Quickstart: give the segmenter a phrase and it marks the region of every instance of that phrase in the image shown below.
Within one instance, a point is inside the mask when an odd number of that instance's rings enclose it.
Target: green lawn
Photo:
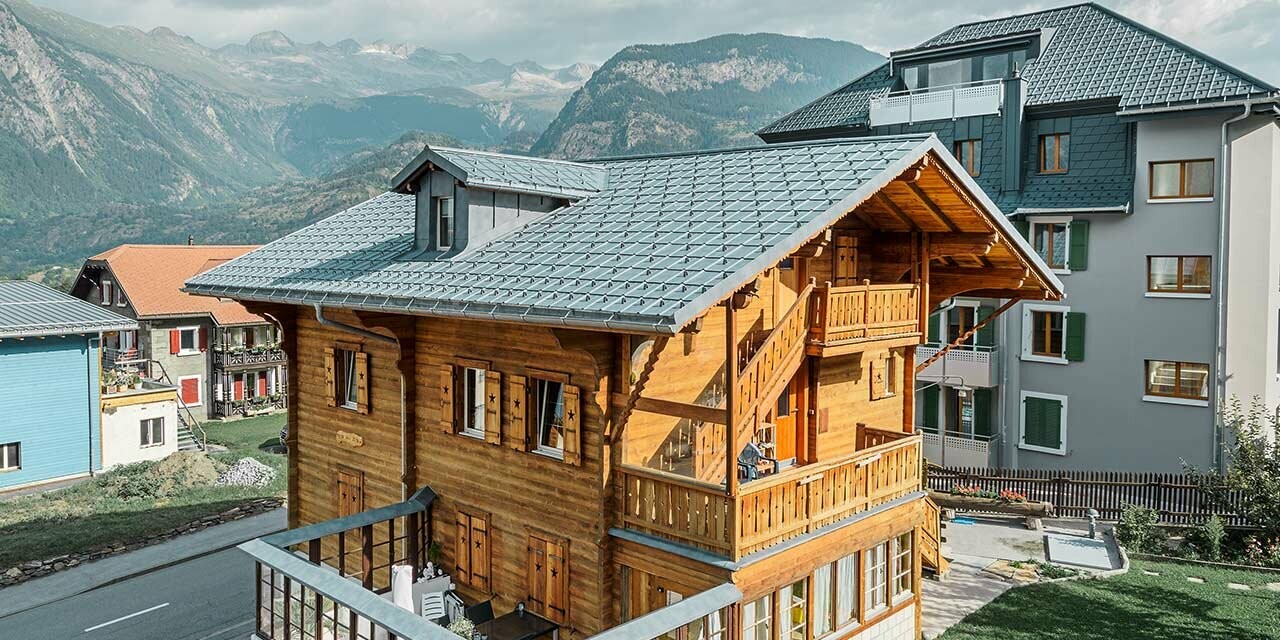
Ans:
[[[283,413],[224,423],[210,422],[205,425],[209,441],[227,446],[230,451],[212,456],[217,460],[230,464],[249,455],[277,470],[276,480],[264,488],[206,486],[183,489],[167,497],[123,500],[104,487],[108,473],[65,489],[0,502],[0,570],[30,560],[43,559],[112,544],[138,542],[187,522],[224,511],[257,498],[286,495],[286,461],[284,456],[264,451],[261,447],[278,444],[279,431],[285,420]]]
[[[1149,640],[1241,640],[1280,639],[1280,593],[1263,588],[1267,582],[1280,582],[1280,574],[1216,569],[1168,563],[1134,561],[1129,573],[1108,579],[1033,585],[1010,590],[971,615],[941,636],[941,640]],[[1250,585],[1249,591],[1235,591],[1226,587],[1228,582]],[[1186,577],[1204,578],[1204,584],[1190,583]],[[1144,570],[1158,572],[1158,576],[1145,575]]]

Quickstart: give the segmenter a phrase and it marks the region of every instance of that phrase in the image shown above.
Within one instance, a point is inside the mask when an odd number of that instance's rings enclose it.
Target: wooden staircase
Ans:
[[[933,571],[935,575],[941,578],[946,576],[950,567],[949,561],[943,556],[942,547],[946,537],[941,534],[946,525],[942,521],[940,507],[931,499],[927,497],[924,499],[926,515],[921,537],[921,557],[923,566]]]

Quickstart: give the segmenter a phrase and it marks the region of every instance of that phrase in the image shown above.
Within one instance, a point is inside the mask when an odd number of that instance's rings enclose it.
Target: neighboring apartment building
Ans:
[[[256,248],[252,246],[188,245],[137,245],[127,244],[88,258],[71,291],[74,296],[112,309],[139,321],[139,330],[108,337],[104,347],[108,363],[141,368],[145,377],[176,386],[185,417],[188,410],[195,420],[261,413],[284,408],[287,367],[277,326],[267,318],[249,312],[238,302],[188,295],[181,290],[184,280]]]
[[[104,468],[104,438],[100,417],[100,342],[102,333],[136,329],[134,321],[109,310],[92,305],[34,282],[20,281],[0,281],[0,394],[0,492],[89,475]],[[113,435],[111,448],[123,451],[137,444],[135,430],[117,443]]]
[[[914,352],[923,341],[928,309],[962,292],[1041,301],[1061,298],[1061,284],[935,136],[913,135],[573,163],[452,149],[426,149],[394,179],[393,190],[195,277],[186,291],[242,301],[252,311],[279,319],[294,375],[289,390],[289,531],[245,544],[255,562],[258,637],[454,637],[429,621],[444,612],[413,596],[406,611],[390,603],[391,564],[442,566],[450,578],[414,584],[413,594],[449,582],[465,604],[489,602],[499,618],[479,631],[496,640],[557,632],[561,638],[849,638],[913,640],[919,637],[921,568],[941,565],[938,510],[922,490],[921,437],[913,434]]]
[[[968,297],[947,301],[931,320],[930,346],[917,351],[921,362],[961,337],[964,343],[920,372],[919,414],[933,458],[951,465],[1179,472],[1183,461],[1205,469],[1219,463],[1221,433],[1213,409],[1221,399],[1259,397],[1274,408],[1280,399],[1280,95],[1274,87],[1103,7],[1086,4],[956,26],[914,48],[893,52],[888,63],[762,129],[758,135],[770,142],[922,132],[935,132],[1062,278],[1068,295],[1064,301],[1019,305],[969,336],[967,331],[1003,307],[1000,299]]]

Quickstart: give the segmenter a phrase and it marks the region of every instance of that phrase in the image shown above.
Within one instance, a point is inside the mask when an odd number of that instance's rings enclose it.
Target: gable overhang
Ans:
[[[428,146],[424,146],[422,151],[392,179],[392,192],[407,194],[413,193],[413,186],[419,178],[434,168],[445,171],[459,181],[465,183],[467,182],[467,172]]]
[[[956,223],[938,221],[938,225],[924,224],[925,218],[902,222],[902,228],[880,227],[881,231],[948,233],[959,232],[996,233],[1004,262],[992,264],[989,258],[985,266],[961,267],[963,275],[972,277],[973,287],[945,296],[950,297],[969,291],[981,291],[987,297],[1047,300],[1060,300],[1065,296],[1063,284],[1006,217],[935,136],[931,134],[912,150],[779,243],[718,284],[693,300],[674,314],[672,328],[676,332],[756,279],[758,275],[796,251],[847,215],[854,214],[869,203],[895,196],[881,195],[900,188],[894,184],[906,184],[907,175],[933,168],[955,191],[958,199],[967,200],[970,210],[981,223],[981,228],[971,222],[969,228],[951,229]],[[1025,274],[1024,285],[1017,287],[988,286],[982,272],[1001,273],[1010,268],[1019,269]],[[919,187],[907,186],[902,188],[917,194]],[[899,208],[892,216],[909,215]],[[927,217],[936,219],[936,212],[930,210]]]

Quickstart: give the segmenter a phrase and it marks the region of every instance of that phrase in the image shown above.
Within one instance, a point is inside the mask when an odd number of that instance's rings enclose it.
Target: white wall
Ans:
[[[178,420],[176,400],[171,398],[163,401],[104,408],[102,415],[102,459],[104,469],[123,464],[164,458],[178,450],[177,434]],[[164,444],[146,447],[140,447],[141,420],[162,416],[164,420]]]

